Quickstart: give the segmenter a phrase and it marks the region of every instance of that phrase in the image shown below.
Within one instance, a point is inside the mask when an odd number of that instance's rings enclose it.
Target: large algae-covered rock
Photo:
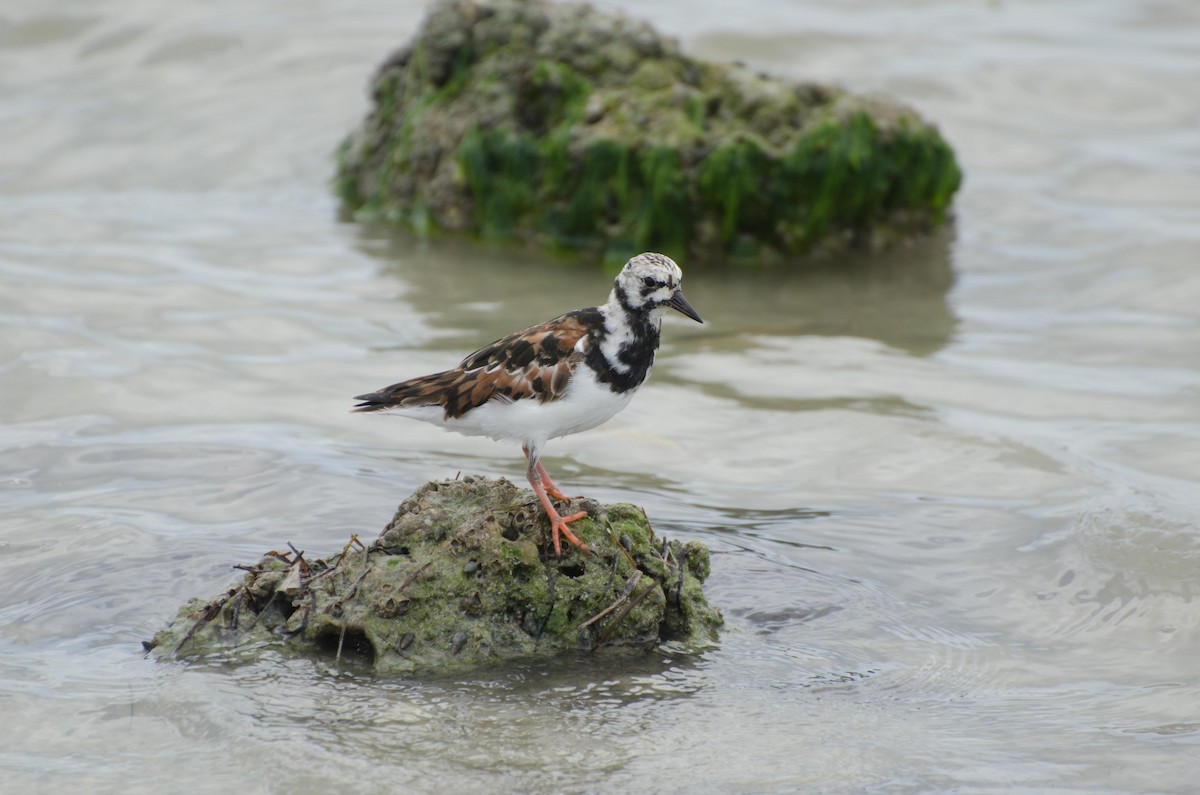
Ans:
[[[160,655],[188,657],[271,646],[368,659],[377,672],[392,673],[477,666],[489,660],[550,655],[579,650],[645,650],[670,640],[690,645],[711,641],[722,619],[700,590],[709,570],[709,551],[700,543],[657,538],[640,508],[624,504],[604,505],[585,499],[573,500],[570,511],[586,510],[589,516],[571,526],[596,554],[587,557],[571,547],[558,559],[548,546],[548,524],[533,495],[507,481],[468,477],[461,480],[425,484],[400,506],[393,520],[373,544],[349,543],[339,555],[309,561],[298,551],[272,552],[247,570],[243,581],[212,601],[192,600],[149,645]]]
[[[384,62],[373,83],[374,108],[359,130],[340,149],[338,186],[346,207],[364,217],[379,217],[423,231],[441,228],[497,237],[522,237],[563,247],[598,249],[617,262],[640,250],[659,249],[700,259],[792,255],[818,248],[835,250],[856,242],[879,243],[923,231],[941,222],[962,177],[951,149],[932,126],[910,109],[883,99],[857,96],[835,87],[770,78],[738,65],[719,65],[684,56],[674,40],[659,35],[649,25],[583,6],[524,0],[444,0],[433,6],[413,42]]]

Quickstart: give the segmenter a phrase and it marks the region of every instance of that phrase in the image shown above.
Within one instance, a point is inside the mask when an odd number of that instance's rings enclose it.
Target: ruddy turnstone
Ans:
[[[570,501],[549,476],[539,459],[546,441],[596,427],[623,409],[647,378],[659,345],[662,317],[671,308],[698,322],[704,322],[680,292],[681,268],[668,256],[646,252],[630,259],[616,278],[605,305],[577,310],[504,337],[467,356],[456,368],[407,380],[358,397],[355,412],[391,412],[438,424],[459,433],[520,442],[528,463],[526,476],[550,521],[555,554],[561,555],[560,534],[581,550],[591,552],[569,529],[568,524],[586,516],[586,511],[562,517],[549,498]]]

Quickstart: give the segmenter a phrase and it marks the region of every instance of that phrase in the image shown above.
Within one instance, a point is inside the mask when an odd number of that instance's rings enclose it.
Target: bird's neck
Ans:
[[[609,384],[614,391],[623,392],[639,387],[647,378],[659,344],[663,310],[644,311],[632,308],[618,288],[614,288],[607,303],[599,308],[602,321],[601,327],[596,332],[597,341],[589,358],[589,363],[601,381]]]

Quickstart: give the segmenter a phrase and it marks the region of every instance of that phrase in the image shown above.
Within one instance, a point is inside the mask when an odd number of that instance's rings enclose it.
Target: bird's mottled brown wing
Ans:
[[[467,356],[456,369],[412,379],[357,398],[362,402],[355,411],[374,411],[397,407],[442,405],[447,418],[459,417],[476,407],[493,400],[511,401],[526,399],[548,402],[558,399],[565,393],[572,374],[587,353],[574,351],[576,344],[587,335],[590,323],[597,322],[596,310],[580,310],[507,336]]]

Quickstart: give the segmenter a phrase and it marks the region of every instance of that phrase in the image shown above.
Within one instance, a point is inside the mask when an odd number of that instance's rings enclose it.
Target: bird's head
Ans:
[[[669,307],[698,322],[704,322],[684,297],[680,287],[683,272],[671,258],[661,254],[648,252],[637,255],[628,261],[616,278],[612,295],[625,311],[633,313],[646,313],[660,317]]]

